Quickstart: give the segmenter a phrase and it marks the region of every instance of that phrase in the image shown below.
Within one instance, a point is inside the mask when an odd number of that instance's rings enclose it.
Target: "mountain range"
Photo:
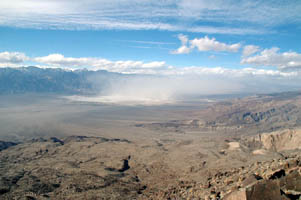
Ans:
[[[9,68],[0,68],[0,94],[8,94],[33,93],[48,93],[71,94],[89,94],[95,92],[98,87],[90,80],[94,77],[92,76],[110,77],[112,78],[122,76],[122,74],[109,72],[102,70],[97,71],[79,70],[73,70],[75,71],[61,69],[57,68],[41,68],[30,66],[31,67]]]

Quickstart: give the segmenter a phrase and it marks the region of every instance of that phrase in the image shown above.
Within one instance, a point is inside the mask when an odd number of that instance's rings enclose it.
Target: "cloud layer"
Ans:
[[[92,70],[105,70],[113,72],[128,73],[152,73],[152,71],[157,71],[167,67],[165,62],[161,61],[147,62],[127,60],[125,61],[112,61],[105,59],[100,58],[82,57],[81,58],[65,57],[61,54],[52,54],[42,57],[38,57],[31,59],[34,61],[41,64],[72,69],[79,69],[86,68]]]
[[[273,26],[289,23],[299,23],[301,20],[301,5],[298,0],[282,1],[272,1],[274,0],[261,1],[257,0],[251,1],[246,0],[238,1],[231,0],[226,2],[219,0],[206,1],[204,0],[160,0],[156,1],[148,0],[123,0],[119,1],[99,0],[75,1],[65,0],[45,0],[41,1],[27,0],[0,1],[0,25],[8,26],[34,28],[61,29],[112,29],[145,30],[154,29],[158,30],[181,31],[212,33],[235,34],[260,34],[268,31],[260,25]],[[205,24],[211,22],[223,24],[225,26],[209,26]],[[204,25],[198,25],[201,21]]]
[[[167,75],[217,75],[237,77],[248,76],[263,76],[286,77],[293,77],[298,75],[299,71],[289,70],[291,71],[271,70],[256,68],[250,68],[234,69],[219,67],[191,66],[187,66],[177,67],[170,65],[163,61],[146,62],[142,61],[126,60],[112,61],[104,58],[88,57],[81,57],[77,58],[73,57],[66,57],[61,54],[51,54],[41,57],[35,57],[31,58],[20,52],[2,52],[0,55],[0,66],[4,67],[28,65],[27,61],[34,65],[46,68],[51,67],[62,68],[72,70],[80,69],[97,70],[106,70],[112,72],[117,72],[127,74],[144,74]],[[243,64],[247,63],[249,64],[269,66],[271,65],[279,67],[280,70],[288,67],[293,68],[299,68],[301,54],[294,52],[289,52],[279,53],[279,48],[265,49],[257,55],[250,57],[246,57],[241,60]],[[185,37],[183,37],[183,43],[185,43]]]

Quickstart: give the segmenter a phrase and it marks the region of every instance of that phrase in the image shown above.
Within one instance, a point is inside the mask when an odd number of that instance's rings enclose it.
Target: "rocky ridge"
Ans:
[[[272,132],[278,130],[297,127],[301,126],[301,92],[296,92],[294,93],[289,93],[285,95],[262,95],[227,101],[218,102],[210,106],[206,109],[192,113],[194,119],[184,120],[172,120],[165,122],[141,123],[135,125],[138,127],[142,127],[154,130],[161,130],[171,132],[184,133],[191,130],[206,131],[218,131],[224,134],[252,135],[267,132]]]

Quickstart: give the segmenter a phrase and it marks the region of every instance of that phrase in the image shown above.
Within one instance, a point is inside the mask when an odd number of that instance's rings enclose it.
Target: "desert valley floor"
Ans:
[[[123,105],[73,101],[62,97],[47,95],[27,95],[0,96],[0,199],[223,199],[256,199],[257,194],[270,196],[264,199],[295,199],[301,196],[301,180],[300,176],[301,156],[300,150],[301,138],[301,94],[296,92],[267,95],[260,95],[241,98],[203,100],[162,105]]]

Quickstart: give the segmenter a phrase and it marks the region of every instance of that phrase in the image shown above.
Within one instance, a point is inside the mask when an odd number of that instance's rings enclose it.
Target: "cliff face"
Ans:
[[[241,141],[241,144],[252,150],[256,153],[257,152],[271,151],[278,152],[290,150],[300,149],[301,148],[300,143],[301,145],[301,130],[299,129],[284,129],[286,130],[277,131],[269,133],[264,133],[249,137],[243,137]]]
[[[283,130],[285,131],[280,131],[272,133],[264,134],[263,133],[260,137],[260,141],[265,149],[277,151],[291,150],[295,149],[299,149],[301,148],[300,143],[301,145],[301,130]]]

